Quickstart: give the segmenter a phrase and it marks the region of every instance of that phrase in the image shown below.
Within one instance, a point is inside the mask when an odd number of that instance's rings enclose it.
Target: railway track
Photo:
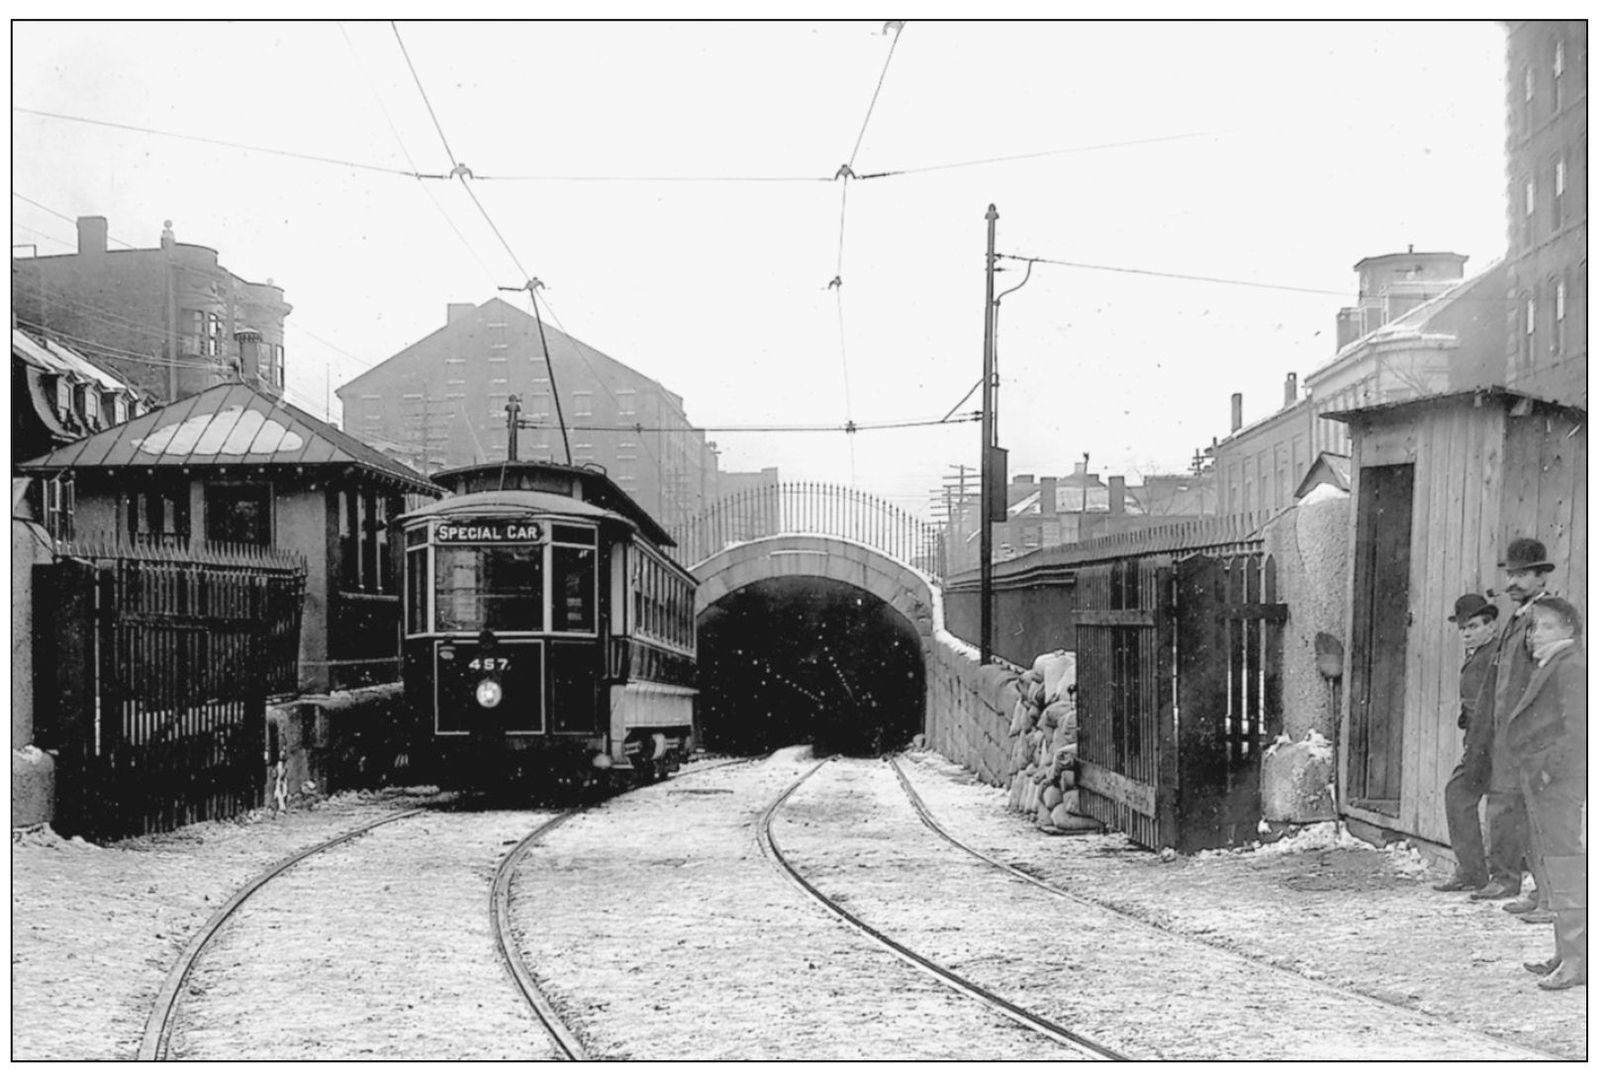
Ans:
[[[773,831],[773,820],[789,798],[827,762],[823,759],[786,788],[769,806],[756,823],[756,836],[762,851],[794,885],[849,925],[906,963],[931,976],[947,987],[987,1006],[1029,1029],[1088,1059],[1121,1060],[1127,1057],[1071,1029],[1060,1025],[1033,1012],[925,957],[871,926],[809,882],[788,859],[778,844]]]
[[[1404,1004],[1395,1003],[1364,992],[1335,985],[1308,977],[1298,971],[1240,953],[1155,924],[1136,914],[1116,908],[1044,880],[967,844],[942,826],[918,793],[896,758],[889,757],[887,761],[923,825],[947,842],[982,862],[1055,896],[1120,917],[1159,933],[1300,981],[1303,987],[1369,1003],[1394,1012],[1406,1011],[1417,1017],[1428,1019],[1453,1030],[1500,1044],[1520,1054],[1516,1057],[1558,1061],[1567,1057],[1521,1045]]]
[[[424,813],[424,808],[414,808],[377,819],[286,858],[258,875],[237,890],[198,930],[166,977],[148,1019],[137,1056],[142,1061],[165,1060],[168,1056],[169,1043],[183,988],[203,951],[219,930],[253,894],[271,881],[305,860],[355,839],[375,829]]]
[[[524,857],[546,836],[586,810],[571,809],[543,823],[522,839],[500,862],[495,873],[490,896],[490,913],[494,939],[500,959],[526,1002],[549,1035],[562,1057],[571,1061],[586,1061],[589,1057],[582,1042],[543,994],[535,978],[520,956],[512,922],[511,889],[513,874]],[[690,776],[750,761],[748,757],[707,764],[683,773]]]

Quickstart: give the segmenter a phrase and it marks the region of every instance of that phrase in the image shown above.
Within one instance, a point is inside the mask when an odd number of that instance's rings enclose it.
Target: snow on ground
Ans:
[[[908,755],[906,772],[937,817],[956,837],[1046,880],[1147,922],[1310,977],[1411,1007],[1518,1044],[1576,1059],[1586,1057],[1586,988],[1544,993],[1520,964],[1552,953],[1551,928],[1523,923],[1494,902],[1474,903],[1464,893],[1437,893],[1430,886],[1438,878],[1410,847],[1378,849],[1328,825],[1311,826],[1289,841],[1243,850],[1211,852],[1168,860],[1130,844],[1122,835],[1047,836],[1005,809],[1005,791],[988,786],[934,752]]]
[[[1444,1046],[1437,1059],[1476,1053],[1484,1044],[1459,1029],[1579,1059],[1586,1055],[1586,988],[1544,994],[1519,964],[1551,949],[1550,930],[1521,923],[1494,904],[1431,891],[1426,867],[1410,849],[1377,850],[1321,824],[1268,847],[1163,860],[1114,836],[1046,836],[1005,810],[1004,796],[931,752],[906,758],[906,771],[943,825],[986,852],[1176,936],[1103,921],[1102,914],[987,870],[918,825],[888,773],[872,762],[834,762],[778,817],[779,840],[891,932],[910,934],[1008,990],[1053,1002],[1059,1018],[1103,1006],[1113,1035],[1124,1033],[1123,1010],[1169,1010],[1183,1025],[1243,1020],[1246,1054],[1317,1055],[1311,1024],[1329,1028],[1343,1007],[1370,1054],[1384,1054],[1405,1041],[1374,1027],[1407,1023],[1413,1040],[1473,1041],[1468,1052]],[[691,767],[672,780],[624,796],[552,833],[524,863],[514,881],[515,914],[533,971],[597,1056],[642,1058],[1060,1058],[1064,1053],[878,951],[788,885],[760,851],[753,824],[770,800],[808,767],[799,752],[721,769]],[[14,1059],[132,1059],[157,989],[189,937],[238,885],[277,861],[363,822],[421,802],[420,792],[350,795],[236,823],[212,823],[100,848],[44,833],[14,834],[12,853],[12,1054]],[[420,982],[451,986],[458,971],[431,975],[464,913],[484,922],[485,902],[467,910],[516,824],[431,858],[442,872],[441,902],[397,903],[397,887],[322,887],[346,859],[332,857],[297,880],[300,901],[334,900],[326,927],[275,939],[282,969],[355,947],[343,935],[375,924],[364,900],[398,913],[418,940],[417,978],[404,1002],[444,998]],[[1335,994],[1291,1006],[1246,965],[1204,975],[1198,968],[1226,955],[1180,940],[1181,936],[1437,1017],[1442,1024]],[[374,1021],[339,1024],[341,1055],[402,1053],[364,1035],[396,1035],[395,1018],[376,1009]],[[375,965],[405,975],[409,949],[375,941]],[[1249,981],[1243,994],[1266,1008],[1237,1007],[1220,980]],[[1211,1054],[1238,1055],[1233,1031],[1211,1033]],[[1047,959],[1070,935],[1097,946]],[[223,996],[219,961],[200,982]],[[1144,964],[1122,957],[1142,941],[1153,954]],[[267,1023],[288,1009],[279,1001],[258,1011]],[[1008,924],[989,925],[992,910],[1010,905]],[[1288,992],[1305,983],[1282,974]]]

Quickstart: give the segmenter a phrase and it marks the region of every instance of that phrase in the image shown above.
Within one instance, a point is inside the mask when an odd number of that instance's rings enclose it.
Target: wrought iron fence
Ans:
[[[781,534],[803,534],[834,537],[869,546],[904,564],[942,577],[945,568],[942,532],[938,526],[920,519],[892,503],[864,491],[828,482],[777,482],[743,490],[723,498],[696,517],[669,530],[677,545],[675,553],[684,565],[693,565],[732,545]]]

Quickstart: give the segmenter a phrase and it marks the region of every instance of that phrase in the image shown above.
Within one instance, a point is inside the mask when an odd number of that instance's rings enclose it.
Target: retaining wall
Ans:
[[[1014,673],[998,665],[980,669],[977,649],[938,629],[927,653],[927,744],[953,762],[958,763],[989,784],[1003,788],[1010,777],[1010,750],[1009,727],[1017,696]]]

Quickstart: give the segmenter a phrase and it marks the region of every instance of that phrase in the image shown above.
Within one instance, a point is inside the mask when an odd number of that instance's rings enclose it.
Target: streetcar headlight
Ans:
[[[487,678],[478,683],[475,689],[475,696],[478,703],[485,708],[492,708],[498,705],[502,699],[503,693],[500,683]]]

